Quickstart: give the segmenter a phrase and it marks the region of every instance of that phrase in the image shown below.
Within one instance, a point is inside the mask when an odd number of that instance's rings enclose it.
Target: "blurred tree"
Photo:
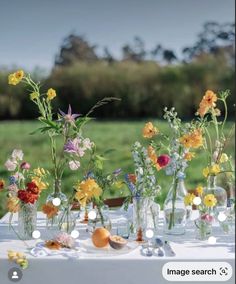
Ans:
[[[112,55],[107,46],[106,48],[105,46],[104,50],[104,54],[103,59],[109,63],[113,63],[115,60],[115,59]]]
[[[203,30],[198,36],[196,43],[191,47],[186,47],[182,50],[184,57],[184,62],[188,62],[204,53],[210,53],[216,56],[224,54],[228,56],[231,64],[234,58],[235,54],[235,23],[229,23],[221,24],[214,22],[209,22],[203,25]]]
[[[123,60],[139,62],[144,61],[145,59],[146,54],[144,41],[140,38],[141,37],[136,36],[132,45],[128,44],[127,44],[122,47],[123,59]]]
[[[177,60],[177,57],[174,51],[169,49],[165,49],[162,47],[163,46],[159,44],[150,52],[153,59],[155,59],[159,61],[163,61],[162,60],[168,64],[171,64],[172,62]]]
[[[91,45],[85,40],[83,36],[79,36],[74,34],[70,34],[69,36],[65,38],[60,49],[60,53],[56,56],[55,63],[56,66],[68,66],[74,64],[74,63],[79,61],[86,62],[93,62],[98,60],[98,57],[95,52],[96,46],[97,45]]]

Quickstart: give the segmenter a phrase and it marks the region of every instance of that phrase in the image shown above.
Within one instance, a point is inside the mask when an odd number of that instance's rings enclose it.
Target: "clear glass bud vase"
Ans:
[[[146,197],[133,197],[133,221],[134,233],[136,233],[136,241],[141,242],[145,239],[143,239],[144,235],[144,230],[146,229],[147,223],[147,211],[149,204],[150,199]]]
[[[37,202],[36,202],[33,204],[29,203],[25,203],[21,202],[20,205],[20,209],[18,213],[18,233],[21,239],[24,240],[28,240],[32,239],[32,234],[35,229],[36,231],[37,221]]]
[[[53,193],[49,194],[46,200],[47,205],[49,203],[55,205],[58,209],[58,214],[50,218],[47,218],[47,227],[48,229],[59,230],[59,216],[61,211],[65,210],[68,204],[68,200],[66,195],[61,191],[61,180],[56,179],[54,182],[54,189]],[[55,203],[55,198],[58,198],[57,203]],[[57,205],[54,204],[59,204]]]
[[[164,204],[164,231],[166,234],[175,235],[181,235],[185,233],[185,229],[187,213],[187,209],[184,202],[184,198],[186,195],[186,189],[184,183],[184,179],[182,178],[175,178],[169,191],[165,201]]]
[[[227,193],[225,189],[217,185],[217,176],[213,175],[211,175],[208,177],[207,186],[204,191],[204,194],[214,194],[214,195],[217,200],[216,206],[213,209],[215,214],[226,210],[227,206]]]
[[[58,217],[59,230],[63,232],[70,233],[73,231],[76,225],[76,218],[75,214],[71,210],[72,207],[70,206],[68,207],[63,209],[60,213]]]

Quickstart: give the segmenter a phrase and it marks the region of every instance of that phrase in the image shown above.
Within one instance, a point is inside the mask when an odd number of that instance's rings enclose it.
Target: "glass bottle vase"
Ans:
[[[19,237],[23,240],[28,240],[32,239],[32,234],[35,229],[36,231],[37,221],[37,202],[36,202],[33,204],[29,203],[25,203],[21,202],[20,204],[20,208],[18,214],[18,231]]]
[[[70,206],[68,207],[63,209],[58,216],[58,220],[59,230],[62,232],[71,233],[74,229],[76,225],[76,217],[72,211],[71,210],[72,207]]]
[[[89,218],[87,228],[88,232],[93,233],[93,232],[96,228],[100,228],[103,227],[109,231],[111,231],[112,227],[112,225],[109,214],[109,209],[105,206],[96,206],[95,209],[96,215],[94,219]]]
[[[184,184],[184,179],[182,178],[174,178],[172,185],[167,195],[166,199],[164,203],[164,231],[166,234],[175,235],[182,235],[185,233],[185,229],[187,213],[187,209],[184,202],[184,196],[185,198],[187,192],[186,191]]]
[[[145,228],[146,230],[147,222],[147,211],[149,204],[150,199],[147,197],[133,197],[133,223],[134,233],[136,233],[136,241],[140,242],[144,241],[143,239],[144,233]]]
[[[208,177],[207,186],[204,191],[204,195],[210,194],[214,194],[215,198],[217,199],[217,203],[215,207],[213,209],[215,214],[220,213],[218,212],[223,212],[226,210],[227,206],[227,193],[225,189],[217,185],[217,176],[213,175],[211,175]]]

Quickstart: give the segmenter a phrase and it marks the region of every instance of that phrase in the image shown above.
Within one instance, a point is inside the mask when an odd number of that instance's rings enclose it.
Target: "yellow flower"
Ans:
[[[196,190],[195,190],[198,196],[201,196],[202,195],[204,190],[202,186],[200,185],[198,186],[197,186]]]
[[[48,183],[42,181],[41,178],[40,178],[36,176],[34,177],[32,177],[32,182],[34,182],[38,188],[40,192],[43,190],[47,189],[49,185],[48,184]]]
[[[179,142],[186,148],[190,148],[191,146],[191,138],[189,134],[187,134],[183,135],[183,136],[179,138]]]
[[[47,100],[49,101],[53,99],[55,96],[56,98],[56,91],[54,89],[50,88],[47,92]]]
[[[193,152],[189,152],[185,154],[184,159],[188,161],[190,161],[195,157],[195,153]]]
[[[203,169],[203,173],[204,177],[208,177],[210,175],[217,175],[221,170],[219,165],[217,164],[215,164],[209,167],[207,167]]]
[[[192,193],[188,193],[184,198],[185,207],[186,206],[194,204],[193,203],[193,201],[196,196]]]
[[[88,179],[83,181],[76,186],[75,188],[77,192],[76,191],[75,197],[80,203],[83,207],[86,205],[87,201],[91,200],[93,198],[97,198],[102,194],[102,190],[99,186],[94,179],[88,178]]]
[[[226,153],[222,153],[221,157],[220,158],[220,163],[226,163],[229,159]]]
[[[19,81],[15,76],[15,73],[11,74],[8,76],[8,84],[12,85],[16,85],[20,82]]]
[[[24,71],[23,70],[19,70],[15,72],[15,76],[19,81],[19,82],[23,79],[24,75]]]
[[[151,138],[159,133],[158,129],[156,127],[155,128],[151,122],[147,122],[149,123],[146,123],[143,129],[142,134],[143,132],[143,137],[146,138]]]
[[[19,199],[16,197],[9,197],[7,200],[7,208],[9,212],[13,213],[17,213],[19,210],[20,209],[19,204]]]
[[[17,252],[10,250],[8,250],[8,257],[9,261],[13,261],[17,260],[18,256],[17,257]]]
[[[39,168],[39,167],[35,169],[34,168],[33,172],[36,176],[41,178],[42,177],[45,175],[46,175],[46,172],[43,168]]]
[[[213,175],[217,175],[221,170],[219,165],[217,164],[213,164],[215,165],[212,165],[210,169],[210,173]]]
[[[204,198],[204,199],[203,201],[205,206],[209,207],[213,207],[217,204],[217,200],[213,194],[207,194]]]
[[[20,84],[20,82],[24,76],[24,72],[23,70],[19,70],[15,72],[16,73],[9,74],[8,79],[8,83],[11,85],[17,85],[19,82]]]
[[[35,92],[34,92],[30,94],[30,99],[33,100],[37,99],[39,97],[39,93]]]
[[[203,169],[203,173],[202,171],[204,177],[208,177],[209,173],[210,173],[209,168],[210,167],[207,167]]]

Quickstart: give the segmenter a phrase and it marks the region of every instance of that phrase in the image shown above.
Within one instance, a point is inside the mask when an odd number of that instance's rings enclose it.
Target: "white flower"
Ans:
[[[78,161],[70,161],[69,164],[70,169],[74,171],[75,170],[77,170],[80,166],[80,162]]]
[[[8,159],[5,163],[4,165],[8,171],[14,171],[15,170],[17,166],[16,162],[11,160],[12,159]]]
[[[18,149],[14,149],[11,156],[12,156],[12,159],[17,160],[21,160],[19,161],[23,160],[23,157],[24,155],[23,151]]]
[[[85,138],[83,141],[83,149],[86,150],[88,149],[89,151],[91,149],[93,144],[90,140],[89,138]]]

